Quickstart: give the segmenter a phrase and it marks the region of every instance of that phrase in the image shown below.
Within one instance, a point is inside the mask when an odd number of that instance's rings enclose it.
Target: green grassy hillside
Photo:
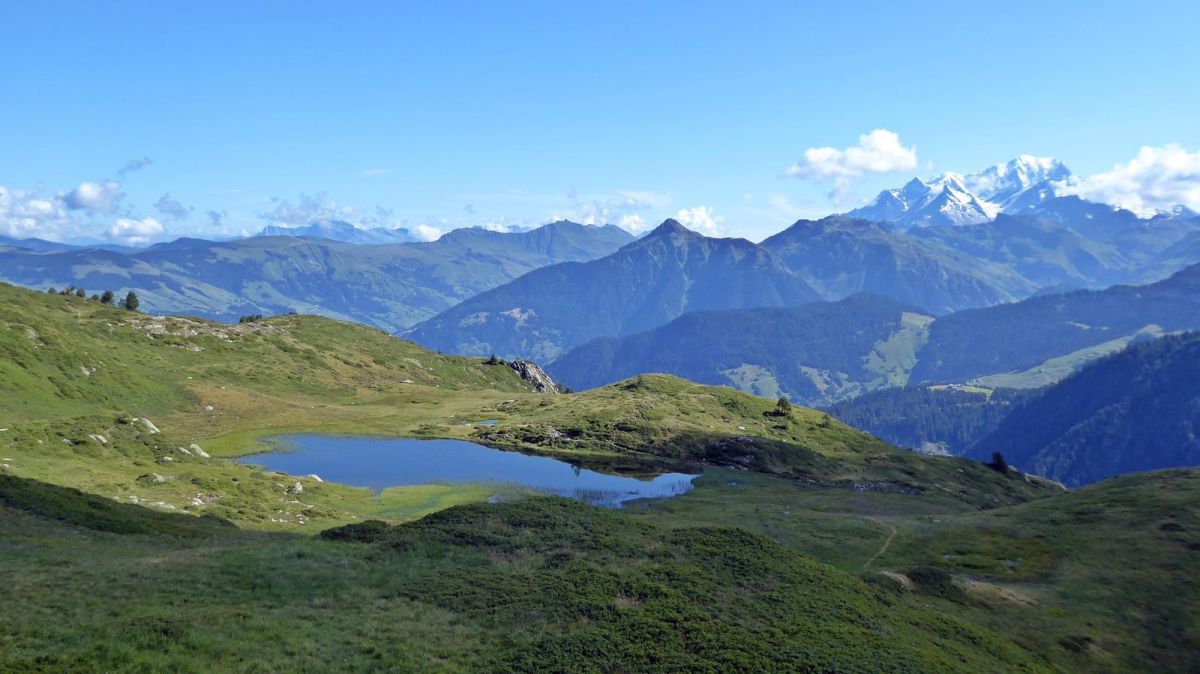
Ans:
[[[908,455],[814,411],[796,407],[788,417],[776,416],[770,402],[725,388],[699,386],[671,377],[649,376],[582,394],[551,396],[535,394],[506,364],[437,355],[371,328],[309,316],[285,316],[232,326],[195,319],[151,317],[85,300],[0,286],[1,412],[6,420],[0,446],[15,474],[83,488],[102,495],[148,502],[189,512],[215,512],[238,523],[311,527],[381,513],[413,515],[489,494],[466,486],[389,490],[381,501],[365,491],[324,484],[311,487],[304,505],[276,503],[285,479],[195,455],[192,443],[211,456],[233,456],[257,451],[262,437],[291,431],[462,438],[529,452],[555,454],[579,463],[647,472],[662,468],[664,461],[734,465],[848,488],[861,481],[876,489],[924,491],[934,485],[979,506],[1006,503],[1043,494],[1046,488],[992,473],[972,463],[940,464]],[[497,425],[483,428],[465,422],[495,418]],[[160,433],[150,433],[141,419],[147,419]]]
[[[1194,647],[1196,476],[1130,482],[1116,491],[1067,493],[1052,484],[962,460],[907,454],[812,409],[778,413],[771,401],[665,376],[645,375],[579,395],[536,395],[506,364],[434,354],[366,327],[295,315],[234,326],[189,319],[153,318],[83,300],[0,287],[0,572],[0,605],[23,608],[0,613],[0,671],[733,671],[1118,671],[1148,657],[1160,671],[1185,671]],[[611,511],[488,485],[430,485],[371,491],[273,473],[219,458],[254,451],[264,436],[295,431],[464,438],[595,466],[645,472],[686,465],[704,470],[693,492]],[[1163,579],[1186,575],[1176,594]],[[1139,607],[1125,628],[1121,606]],[[1162,639],[1148,631],[1167,620]]]
[[[872,568],[897,569],[930,567],[944,570],[964,579],[968,603],[977,594],[996,593],[995,608],[978,616],[982,623],[1005,632],[1015,631],[1039,649],[1062,656],[1064,664],[1072,652],[1082,654],[1092,667],[1118,671],[1186,671],[1200,661],[1200,507],[1200,470],[1173,470],[1120,477],[1074,492],[985,513],[919,518],[898,524],[899,535]]]
[[[570,501],[543,498],[496,506],[479,505],[453,509],[404,527],[369,527],[329,532],[328,540],[241,531],[182,516],[152,515],[66,490],[0,477],[0,533],[7,542],[0,554],[4,604],[25,610],[0,612],[0,661],[5,671],[376,671],[380,669],[435,671],[860,671],[943,672],[971,670],[1047,671],[1037,656],[993,633],[788,550],[765,537],[727,528],[669,529]]]

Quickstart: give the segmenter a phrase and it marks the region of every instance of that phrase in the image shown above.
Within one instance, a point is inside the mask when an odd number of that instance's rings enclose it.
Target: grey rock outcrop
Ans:
[[[558,387],[548,375],[535,363],[531,361],[521,360],[514,360],[509,363],[510,367],[524,380],[530,383],[536,392],[547,394],[555,394],[559,393]]]

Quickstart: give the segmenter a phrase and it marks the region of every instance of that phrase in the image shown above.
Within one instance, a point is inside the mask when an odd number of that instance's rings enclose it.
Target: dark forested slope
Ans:
[[[967,454],[984,459],[997,450],[1020,469],[1057,479],[1073,487],[1123,473],[1172,467],[1200,465],[1200,334],[1195,332],[1137,344],[1118,354],[1101,359],[1019,406],[990,433],[970,447]]]

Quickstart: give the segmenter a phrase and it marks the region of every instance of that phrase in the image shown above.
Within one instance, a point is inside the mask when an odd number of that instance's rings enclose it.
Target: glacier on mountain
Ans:
[[[944,173],[928,180],[915,178],[901,188],[885,190],[867,205],[849,212],[848,216],[893,224],[902,229],[943,225],[963,226],[990,221],[1000,213],[1014,213],[1031,208],[1059,195],[1061,183],[1070,179],[1071,174],[1065,165],[1055,159],[1024,155],[973,174]]]

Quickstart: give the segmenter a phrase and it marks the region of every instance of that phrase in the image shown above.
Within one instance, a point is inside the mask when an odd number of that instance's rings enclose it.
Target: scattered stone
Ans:
[[[84,376],[89,376],[97,370],[93,367],[84,366],[80,366],[81,371]]]
[[[304,492],[304,488],[300,482],[297,482],[287,489],[288,493],[295,494],[301,494]]]
[[[214,411],[214,407],[211,405],[206,405],[205,404],[204,409],[206,412],[210,412]]]
[[[164,456],[159,458],[159,462],[162,463],[172,463],[174,462],[174,458],[169,456]]]
[[[317,482],[324,482],[324,481],[319,475],[315,474],[309,474],[305,476],[303,476],[309,479],[311,479]]]
[[[210,458],[210,455],[206,452],[197,444],[194,443],[189,446],[193,454],[202,458]]]
[[[108,440],[103,435],[95,434],[89,434],[88,438],[103,445],[108,445]]]
[[[75,443],[71,440],[67,438],[62,438],[61,440],[63,444],[67,445],[68,446],[73,446]]]
[[[148,432],[152,434],[156,434],[160,432],[160,431],[149,419],[143,418],[139,420]]]
[[[410,379],[406,379],[401,381],[402,384],[411,384],[415,383]]]
[[[186,455],[191,455],[191,452],[187,449],[182,447],[178,447],[177,450],[182,453]]]
[[[168,479],[162,475],[155,473],[151,473],[146,475],[141,476],[138,480],[153,484],[164,484]],[[130,498],[136,498],[135,496]]]

